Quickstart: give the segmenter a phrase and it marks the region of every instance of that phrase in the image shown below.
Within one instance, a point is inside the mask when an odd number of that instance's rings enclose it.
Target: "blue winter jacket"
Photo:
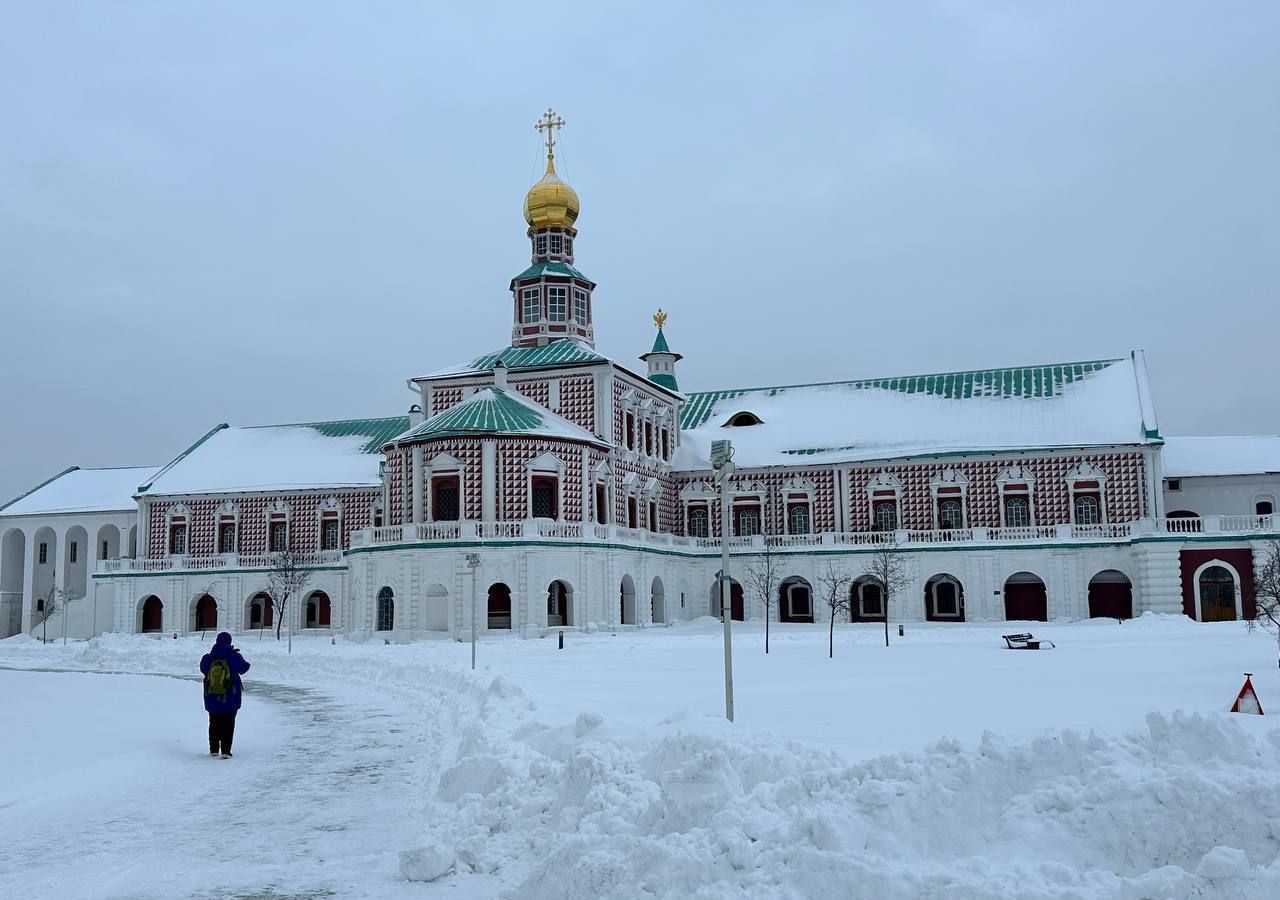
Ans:
[[[227,712],[239,710],[242,702],[243,688],[241,675],[248,672],[250,665],[232,645],[232,639],[230,633],[220,632],[217,637],[211,652],[204,655],[200,663],[200,671],[206,678],[204,697],[205,708],[209,712]],[[220,659],[227,659],[231,672],[231,683],[225,695],[210,694],[207,689],[207,677],[213,660]]]

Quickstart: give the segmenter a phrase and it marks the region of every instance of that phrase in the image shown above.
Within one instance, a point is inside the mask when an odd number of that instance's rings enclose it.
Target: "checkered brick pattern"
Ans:
[[[386,466],[390,509],[385,510],[385,524],[392,525],[406,523],[407,508],[405,500],[405,491],[407,487],[407,471],[408,452],[404,450],[393,450],[386,452],[387,468]]]
[[[547,452],[553,453],[564,465],[561,488],[561,518],[572,523],[582,519],[582,446],[568,442],[547,440],[521,440],[507,439],[500,441],[498,451],[500,476],[502,488],[500,500],[499,518],[503,520],[522,520],[529,517],[529,475],[527,463]]]
[[[758,482],[766,491],[764,525],[765,533],[786,534],[785,520],[786,508],[783,485],[789,482],[806,480],[813,485],[811,530],[816,533],[836,530],[836,518],[837,490],[834,470],[813,469],[778,473],[767,472],[755,473],[741,469],[734,478],[738,488],[745,490]],[[683,520],[683,505],[679,495],[688,485],[698,483],[712,484],[712,472],[698,473],[683,473],[672,479],[670,489],[673,500],[673,513],[676,533],[685,534],[686,524]],[[718,535],[719,503],[709,503],[713,533]]]
[[[463,398],[463,388],[459,385],[451,385],[449,386],[434,386],[431,395],[431,409],[427,411],[427,415],[436,415],[461,402]]]
[[[371,510],[379,492],[374,489],[347,490],[273,496],[237,496],[232,498],[238,507],[237,532],[237,551],[242,554],[269,553],[267,538],[267,509],[280,500],[289,506],[289,537],[291,550],[303,552],[319,550],[319,507],[327,498],[336,498],[341,506],[341,548],[350,547],[350,534],[371,525]],[[189,498],[182,500],[192,513],[188,525],[188,555],[212,555],[217,553],[218,510],[227,497]],[[148,503],[149,517],[148,556],[156,558],[168,555],[168,512],[179,500],[161,500]]]
[[[594,378],[590,376],[584,376],[560,379],[560,407],[553,411],[562,417],[595,434],[595,385]]]
[[[851,530],[870,530],[870,512],[866,492],[867,481],[878,472],[887,471],[902,480],[901,527],[909,529],[928,529],[933,527],[930,482],[949,467],[961,472],[969,479],[966,499],[968,522],[973,527],[1000,527],[999,492],[995,480],[1003,469],[1011,465],[1021,465],[1036,476],[1033,494],[1035,524],[1044,525],[1070,522],[1070,493],[1066,477],[1068,472],[1082,461],[1088,461],[1107,474],[1105,496],[1107,521],[1127,521],[1139,518],[1145,473],[1141,453],[1116,453],[1047,458],[936,462],[856,468],[851,471],[849,490]]]
[[[550,408],[549,401],[549,385],[547,379],[530,379],[518,380],[512,379],[508,382],[515,391],[545,408]]]
[[[623,483],[630,473],[636,473],[640,490],[636,494],[638,505],[638,526],[647,529],[647,498],[641,491],[650,478],[658,478],[660,486],[666,477],[656,467],[640,462],[631,462],[623,459],[620,454],[611,460],[610,465],[614,473],[614,523],[625,526],[627,522],[627,502],[628,494]],[[672,529],[676,515],[666,491],[660,489],[658,497],[659,509],[659,530],[668,531]]]
[[[424,479],[423,491],[424,505],[428,505],[427,500],[430,496],[429,485],[425,484],[427,466],[438,454],[447,454],[457,459],[462,465],[461,473],[465,491],[462,513],[463,518],[476,521],[482,517],[482,450],[479,442],[456,439],[443,439],[423,443],[423,471],[420,476]]]

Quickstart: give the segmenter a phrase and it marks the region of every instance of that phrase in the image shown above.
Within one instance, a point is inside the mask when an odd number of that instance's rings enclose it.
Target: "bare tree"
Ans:
[[[52,581],[49,588],[43,596],[37,598],[38,602],[34,612],[31,630],[34,631],[37,626],[41,628],[42,634],[41,639],[42,643],[47,643],[47,621],[62,609],[65,591],[57,587],[56,569],[52,574]]]
[[[1275,633],[1277,640],[1277,660],[1280,667],[1280,541],[1272,540],[1268,544],[1260,566],[1256,568],[1254,575],[1255,613],[1246,621],[1250,630],[1260,627],[1266,631]]]
[[[777,600],[777,593],[782,562],[774,547],[772,539],[765,537],[763,549],[746,568],[745,578],[747,585],[753,596],[759,599],[764,608],[765,617],[765,653],[769,654],[769,626],[771,611]]]
[[[884,615],[885,645],[890,646],[889,623],[892,597],[907,590],[909,580],[909,573],[906,558],[901,551],[901,545],[896,536],[878,547],[867,557],[866,574],[878,583],[881,589]]]
[[[291,550],[286,549],[272,554],[267,576],[266,592],[270,598],[277,617],[276,626],[276,636],[279,641],[289,599],[304,590],[310,579],[310,571],[304,567],[300,555]],[[292,628],[288,631],[289,643],[289,652],[291,652]]]
[[[851,577],[837,572],[829,562],[825,573],[818,578],[823,598],[830,610],[829,638],[829,658],[833,658],[834,638],[834,624],[837,613],[842,611],[847,615],[849,610]]]

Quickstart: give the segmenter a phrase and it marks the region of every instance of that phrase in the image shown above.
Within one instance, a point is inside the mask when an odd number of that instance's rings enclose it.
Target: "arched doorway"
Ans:
[[[1199,597],[1200,621],[1205,622],[1232,621],[1237,618],[1236,600],[1237,589],[1234,575],[1222,565],[1209,565],[1200,572],[1197,580]]]
[[[1033,573],[1023,571],[1014,574],[1007,579],[1004,586],[1004,595],[1006,620],[1017,621],[1047,621],[1047,592],[1043,581]]]
[[[509,587],[504,583],[494,583],[488,588],[487,597],[487,629],[512,629],[512,614],[511,593]]]
[[[260,629],[273,626],[273,604],[268,594],[260,592],[252,597],[248,603],[247,620],[249,629]]]
[[[305,611],[305,628],[329,628],[331,623],[331,604],[330,599],[324,591],[315,591],[307,599]]]
[[[69,528],[64,538],[64,547],[62,571],[58,580],[68,593],[66,599],[76,600],[85,597],[87,593],[89,562],[91,550],[86,529],[79,525]]]
[[[924,589],[927,621],[962,622],[965,618],[963,586],[955,576],[945,573],[932,576],[926,583]]]
[[[623,576],[620,587],[620,624],[627,625],[636,625],[635,594],[635,588],[633,578],[628,574]]]
[[[207,593],[199,596],[193,606],[193,631],[217,630],[217,604],[215,599]]]
[[[730,600],[732,621],[745,621],[745,613],[744,592],[741,584],[730,578]],[[712,584],[710,590],[710,605],[711,615],[716,618],[722,618],[721,589],[720,581],[716,579]]]
[[[652,582],[651,587],[651,620],[655,623],[666,623],[665,599],[664,588],[661,578],[655,577]]]
[[[384,586],[378,592],[376,602],[376,611],[375,630],[380,631],[393,631],[395,623],[395,614],[394,591],[388,586]]]
[[[24,561],[26,553],[26,535],[21,529],[13,528],[6,532],[0,542],[0,637],[8,637],[21,632],[23,580],[24,582]]]
[[[850,589],[850,598],[849,617],[851,622],[882,621],[886,615],[884,592],[881,584],[874,576],[864,575],[856,579]]]
[[[1117,570],[1112,569],[1099,572],[1089,581],[1088,592],[1089,616],[1127,619],[1133,617],[1132,598],[1132,587],[1129,578]]]
[[[95,542],[94,553],[94,558],[98,560],[116,559],[120,557],[120,551],[121,533],[119,528],[111,524],[105,524],[98,529]]]
[[[154,595],[149,595],[140,602],[139,609],[139,633],[157,633],[163,631],[163,604],[159,597]]]
[[[57,564],[57,544],[55,532],[45,525],[36,531],[30,553],[32,560],[32,580],[31,611],[33,615],[43,612],[45,601],[53,595],[55,571]]]
[[[448,589],[442,584],[436,583],[428,587],[426,594],[426,603],[425,626],[427,630],[438,631],[447,631],[449,618],[448,597]]]
[[[553,580],[548,587],[547,602],[547,623],[549,627],[572,626],[572,589],[567,583],[561,580]]]
[[[778,621],[783,622],[814,622],[814,617],[812,587],[808,581],[798,576],[791,576],[781,581],[778,591]]]

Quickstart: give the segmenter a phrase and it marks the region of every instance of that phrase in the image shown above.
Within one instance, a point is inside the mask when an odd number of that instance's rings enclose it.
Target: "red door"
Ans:
[[[1099,582],[1089,585],[1089,617],[1108,617],[1122,619],[1132,618],[1132,591],[1130,583],[1110,582]]]
[[[144,603],[142,617],[142,632],[157,632],[162,630],[162,603],[158,597],[149,596]]]
[[[1045,586],[1041,583],[1011,583],[1006,584],[1005,593],[1006,619],[1014,620],[1047,621],[1047,599]]]

